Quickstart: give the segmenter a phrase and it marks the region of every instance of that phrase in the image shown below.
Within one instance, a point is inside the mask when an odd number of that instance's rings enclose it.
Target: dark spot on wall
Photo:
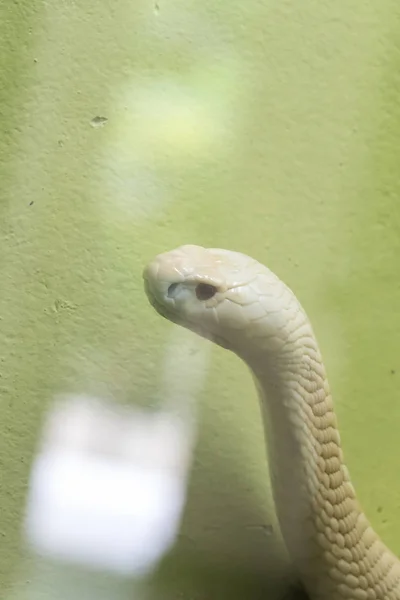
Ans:
[[[108,118],[101,116],[97,116],[93,118],[90,123],[92,127],[97,128],[102,127],[108,122]]]

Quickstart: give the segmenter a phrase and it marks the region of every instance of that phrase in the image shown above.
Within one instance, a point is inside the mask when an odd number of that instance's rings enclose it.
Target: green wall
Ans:
[[[359,496],[373,524],[393,550],[400,554],[400,492],[398,438],[400,411],[399,161],[400,157],[399,7],[395,0],[377,2],[279,1],[148,0],[9,2],[0,5],[0,507],[0,586],[7,591],[20,562],[20,526],[31,461],[47,406],[58,390],[110,393],[120,402],[150,404],[159,393],[157,376],[171,327],[150,309],[142,289],[141,268],[155,254],[184,243],[218,246],[250,253],[273,269],[296,291],[311,317],[324,354],[339,416],[345,453]],[[276,576],[286,571],[278,537],[267,526],[274,523],[257,401],[250,376],[239,361],[216,347],[200,403],[200,432],[181,531],[176,546],[155,574],[153,592],[163,598],[219,598],[276,597]]]

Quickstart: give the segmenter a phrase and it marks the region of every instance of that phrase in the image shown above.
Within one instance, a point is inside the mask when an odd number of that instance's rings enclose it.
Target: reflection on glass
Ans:
[[[113,404],[106,400],[85,395],[63,395],[55,401],[46,419],[38,451],[31,472],[24,527],[24,537],[29,551],[40,561],[55,564],[58,574],[61,567],[83,569],[94,579],[98,573],[108,573],[114,577],[146,578],[174,543],[185,503],[187,479],[195,436],[195,397],[203,380],[207,347],[186,332],[173,328],[172,339],[168,341],[161,376],[162,403],[158,410]],[[30,586],[29,596],[36,595]]]

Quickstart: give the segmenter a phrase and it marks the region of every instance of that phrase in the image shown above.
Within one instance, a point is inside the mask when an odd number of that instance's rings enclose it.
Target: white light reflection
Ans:
[[[112,411],[102,402],[83,397],[67,398],[54,408],[48,423],[42,450],[35,462],[32,472],[26,527],[28,540],[38,553],[72,561],[96,568],[104,568],[127,574],[140,574],[148,569],[172,541],[176,523],[182,504],[182,478],[184,474],[179,472],[179,454],[185,447],[184,430],[174,431],[174,424],[167,414],[149,415],[139,410]]]
[[[25,521],[25,534],[28,545],[37,555],[68,563],[121,575],[143,576],[150,572],[175,541],[186,496],[186,486],[196,435],[196,396],[203,382],[210,346],[189,332],[174,327],[166,348],[161,387],[163,401],[159,411],[112,405],[102,400],[84,395],[64,396],[56,401],[46,421],[39,451],[32,468]]]
[[[245,64],[232,50],[221,46],[219,52],[220,60],[215,64],[215,53],[200,54],[191,70],[183,75],[138,73],[114,92],[113,119],[102,150],[101,168],[97,176],[110,191],[101,205],[107,212],[111,211],[112,219],[146,219],[159,214],[165,207],[176,199],[176,185],[192,168],[229,158],[234,143],[235,129],[233,123],[240,107],[238,88]]]

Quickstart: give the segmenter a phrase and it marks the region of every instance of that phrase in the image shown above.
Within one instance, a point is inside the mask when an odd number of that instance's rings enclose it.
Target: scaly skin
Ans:
[[[145,288],[150,302],[162,316],[201,335],[232,351],[245,361],[252,373],[258,390],[266,437],[275,505],[283,537],[292,561],[304,586],[312,600],[400,600],[400,562],[385,545],[372,528],[360,507],[344,463],[336,417],[323,362],[311,325],[303,309],[290,289],[263,265],[240,253],[194,246],[183,246],[175,250],[158,256],[144,270]]]

